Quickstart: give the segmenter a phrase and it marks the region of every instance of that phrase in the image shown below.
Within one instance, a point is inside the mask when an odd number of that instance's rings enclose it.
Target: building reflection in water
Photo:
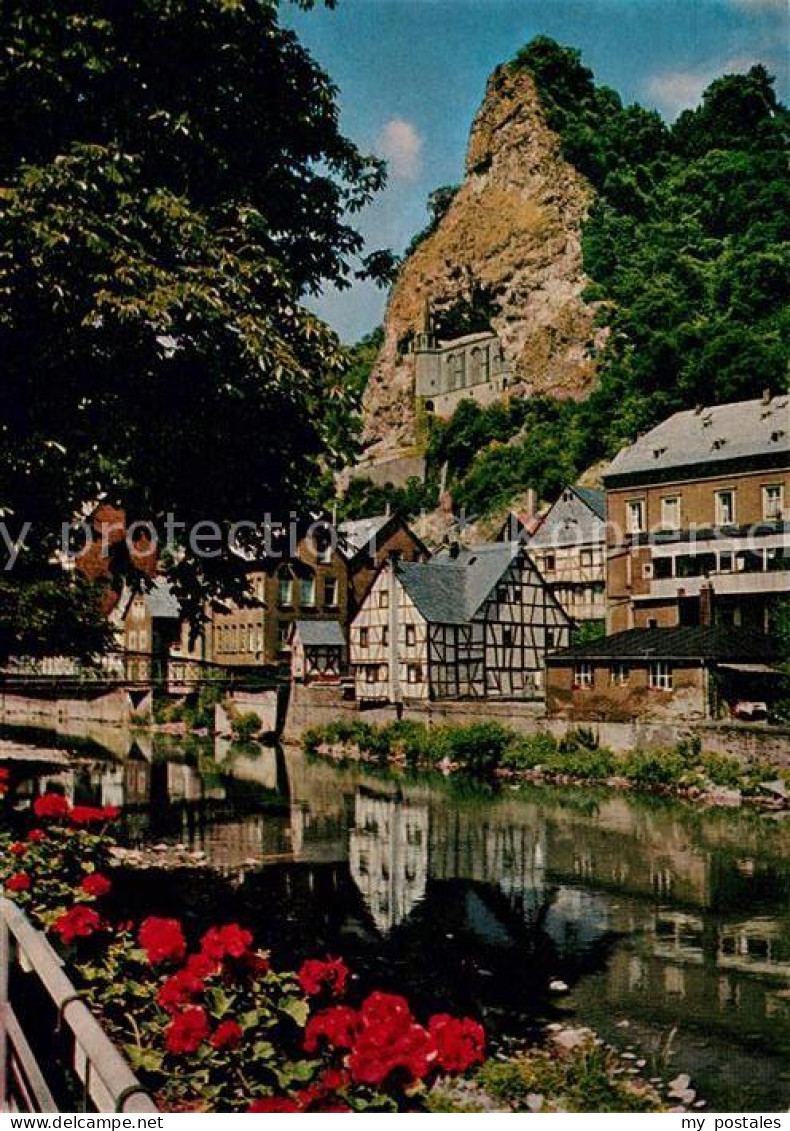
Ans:
[[[429,806],[404,803],[400,798],[377,794],[360,787],[355,793],[354,826],[349,835],[349,857],[350,873],[362,896],[379,931],[387,933],[404,920],[425,896],[427,882],[429,851]]]

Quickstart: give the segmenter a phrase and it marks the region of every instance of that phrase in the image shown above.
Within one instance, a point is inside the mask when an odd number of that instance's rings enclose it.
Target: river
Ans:
[[[93,747],[82,744],[73,769],[61,778],[74,800],[124,806],[122,838],[128,846],[177,845],[205,854],[211,868],[126,870],[121,881],[128,911],[181,915],[195,931],[210,921],[241,920],[282,960],[305,955],[342,954],[367,985],[406,991],[420,1008],[473,1011],[499,1037],[530,1035],[548,1020],[588,1023],[622,1049],[648,1061],[646,1071],[665,1076],[687,1071],[709,1110],[786,1110],[790,1094],[790,828],[783,816],[701,808],[689,803],[592,789],[527,786],[494,788],[464,780],[396,773],[308,759],[300,751],[112,733]]]

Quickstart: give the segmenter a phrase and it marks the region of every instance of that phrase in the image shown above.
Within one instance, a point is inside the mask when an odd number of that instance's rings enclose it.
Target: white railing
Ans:
[[[158,1109],[123,1057],[96,1020],[65,973],[60,959],[43,934],[35,929],[18,906],[0,895],[0,1110],[51,1113],[59,1110],[53,1091],[58,1094],[58,1087],[51,1081],[51,1065],[44,1064],[34,1050],[14,1007],[14,1002],[25,995],[27,979],[35,980],[51,1003],[55,1031],[61,1035],[58,1044],[69,1050],[68,1064],[60,1058],[59,1067],[69,1076],[80,1095],[79,1110],[104,1112],[155,1113]]]

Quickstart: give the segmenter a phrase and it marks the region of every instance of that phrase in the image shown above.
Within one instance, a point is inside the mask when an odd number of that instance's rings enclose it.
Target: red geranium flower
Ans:
[[[273,1096],[271,1097],[265,1097],[254,1101],[248,1109],[248,1113],[298,1113],[302,1111],[301,1106],[293,1100],[287,1097],[281,1097]]]
[[[308,995],[317,995],[325,988],[334,996],[339,997],[343,994],[350,971],[342,959],[334,959],[328,956],[325,960],[310,959],[305,961],[297,975],[299,983],[304,993]]]
[[[79,805],[73,807],[69,815],[69,821],[73,824],[79,826],[87,826],[91,824],[100,823],[104,822],[103,812],[102,808],[84,805]]]
[[[12,856],[21,857],[26,853],[27,847],[24,843],[16,842],[9,845],[8,851]]]
[[[111,881],[105,876],[99,873],[91,873],[83,878],[80,887],[87,894],[99,898],[109,893],[112,887]]]
[[[102,928],[102,921],[97,912],[91,908],[81,904],[75,906],[60,916],[52,925],[52,930],[60,936],[64,944],[71,944],[79,937],[88,937]]]
[[[464,1072],[474,1064],[484,1060],[485,1034],[483,1027],[477,1022],[469,1018],[456,1018],[446,1014],[439,1014],[432,1017],[429,1022],[429,1031],[436,1045],[439,1066],[447,1072]]]
[[[210,1038],[210,1044],[214,1049],[221,1050],[226,1048],[231,1049],[236,1048],[242,1040],[243,1033],[239,1024],[232,1020],[227,1020],[219,1025]]]
[[[176,1055],[195,1052],[208,1036],[210,1031],[208,1019],[203,1008],[198,1006],[193,1006],[176,1017],[171,1024],[166,1035],[166,1046],[168,1051]]]
[[[322,1074],[319,1081],[323,1089],[327,1092],[334,1092],[339,1091],[348,1086],[350,1082],[350,1075],[346,1070],[342,1069],[328,1068]]]
[[[142,924],[138,933],[138,942],[145,951],[150,963],[154,965],[167,961],[182,961],[186,953],[186,942],[179,920],[155,917],[148,917]]]
[[[33,804],[33,811],[36,816],[40,818],[60,818],[66,816],[69,812],[71,807],[68,801],[63,795],[55,793],[49,792],[37,797]]]
[[[355,1081],[377,1087],[383,1086],[393,1074],[409,1083],[423,1079],[433,1068],[437,1058],[436,1047],[430,1035],[422,1026],[413,1021],[394,1035],[384,1027],[367,1026],[358,1037],[349,1059],[349,1068]]]
[[[309,1054],[317,1051],[321,1040],[325,1040],[331,1047],[349,1049],[353,1047],[360,1023],[359,1015],[355,1010],[347,1006],[335,1006],[317,1014],[310,1018],[305,1029],[304,1048]]]
[[[120,807],[116,806],[104,806],[102,810],[103,818],[104,821],[109,822],[117,819],[120,817],[121,811]]]
[[[28,841],[34,843],[40,843],[46,839],[46,834],[42,829],[34,828],[28,833],[27,838]]]
[[[394,1075],[410,1083],[424,1078],[434,1066],[437,1058],[437,1051],[431,1035],[414,1020],[407,1001],[401,996],[375,992],[366,999],[360,1010],[361,1030],[356,1039],[349,1062],[352,1077],[358,1082],[380,1087]]]
[[[252,934],[235,923],[219,927],[212,927],[204,935],[201,941],[201,951],[206,956],[220,961],[227,956],[238,958],[245,954],[252,942]]]
[[[185,968],[167,979],[160,988],[157,997],[158,1004],[170,1014],[174,1015],[193,1002],[193,998],[201,994],[205,990],[204,981]]]
[[[10,876],[5,885],[6,890],[10,892],[22,892],[30,890],[32,882],[30,876],[25,872],[19,872]]]

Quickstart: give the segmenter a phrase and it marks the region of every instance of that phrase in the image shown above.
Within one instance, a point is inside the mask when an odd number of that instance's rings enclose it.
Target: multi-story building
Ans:
[[[206,632],[211,659],[216,664],[232,668],[284,667],[290,663],[291,638],[295,621],[326,620],[346,624],[349,594],[349,576],[346,556],[330,537],[318,537],[319,531],[307,530],[294,539],[294,545],[286,548],[287,536],[283,535],[283,552],[245,562],[244,570],[247,582],[247,599],[243,602],[214,602],[210,611]]]
[[[770,626],[772,605],[790,592],[790,397],[766,395],[761,399],[676,413],[616,456],[604,475],[608,514],[607,585],[609,633],[641,628],[720,624],[766,631]]]
[[[346,560],[349,579],[349,619],[353,619],[374,580],[379,567],[394,553],[403,561],[426,561],[430,556],[428,549],[398,513],[387,513],[368,518],[341,522],[337,527],[338,547]]]
[[[391,561],[381,569],[350,629],[350,652],[358,700],[389,701],[501,697],[539,699],[542,695],[546,652],[569,643],[570,622],[536,569],[522,544],[500,542],[464,548],[456,547],[426,563]]]
[[[566,488],[544,517],[534,534],[525,534],[530,556],[563,609],[574,622],[605,621],[606,611],[606,499],[603,491],[585,487],[571,486]]]
[[[427,549],[399,515],[388,514],[340,523],[336,529],[314,522],[286,548],[289,533],[283,532],[283,553],[245,563],[248,601],[214,603],[206,629],[212,662],[234,668],[283,667],[291,662],[291,645],[295,623],[333,621],[345,632],[382,563],[393,552],[410,562],[428,557]]]

